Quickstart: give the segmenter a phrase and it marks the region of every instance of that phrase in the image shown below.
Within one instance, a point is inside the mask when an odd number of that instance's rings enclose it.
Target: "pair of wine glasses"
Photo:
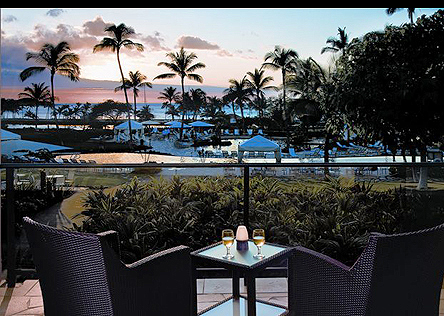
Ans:
[[[252,256],[258,259],[261,259],[265,257],[262,253],[261,249],[265,242],[265,231],[262,229],[254,229],[252,235],[254,244],[256,245],[258,249],[258,253]],[[231,259],[235,256],[231,254],[230,249],[234,242],[234,234],[233,230],[229,229],[226,229],[222,231],[222,240],[224,245],[227,249],[227,253],[223,256],[221,256],[225,259]]]

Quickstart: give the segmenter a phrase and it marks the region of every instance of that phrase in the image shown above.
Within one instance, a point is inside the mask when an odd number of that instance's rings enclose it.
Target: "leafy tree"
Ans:
[[[117,102],[113,100],[109,99],[105,101],[94,105],[92,107],[90,116],[95,119],[102,117],[112,120],[115,125],[123,114],[127,111],[127,107],[125,103]]]
[[[381,141],[394,153],[397,149],[408,150],[413,154],[420,153],[422,162],[426,160],[427,147],[442,140],[442,121],[444,117],[444,109],[441,104],[444,97],[444,46],[440,44],[444,35],[444,11],[440,10],[429,17],[423,16],[414,24],[405,24],[399,27],[387,26],[384,32],[370,32],[360,39],[353,39],[353,44],[339,60],[338,67],[337,104],[343,106],[348,118],[358,129],[358,135],[368,142]],[[425,172],[423,168],[420,188],[426,187]]]
[[[130,49],[136,48],[139,51],[143,51],[144,49],[143,45],[139,43],[135,43],[128,38],[135,33],[134,29],[125,25],[126,24],[122,23],[117,26],[113,24],[105,28],[105,32],[113,37],[104,37],[99,44],[95,45],[93,49],[93,53],[104,50],[111,50],[112,52],[116,52],[117,60],[121,76],[122,84],[125,80],[123,73],[120,58],[120,50],[124,47]],[[128,99],[126,85],[123,85],[124,94],[127,107],[128,121],[130,138],[131,144],[133,140],[131,124],[131,110]]]
[[[43,66],[34,66],[27,68],[20,73],[20,78],[23,82],[28,78],[47,69],[50,71],[51,97],[53,112],[55,111],[54,75],[57,74],[69,77],[71,81],[79,81],[80,69],[77,63],[79,62],[79,56],[71,52],[70,46],[67,42],[63,41],[55,45],[48,43],[43,45],[39,52],[30,52],[26,53],[26,60],[32,59]],[[56,116],[54,116],[57,129],[59,129],[59,125]]]
[[[34,104],[35,108],[35,118],[36,122],[35,127],[37,130],[38,111],[38,107],[41,105],[46,106],[51,104],[51,96],[48,85],[46,87],[44,82],[36,84],[32,82],[31,87],[25,87],[23,92],[19,93],[18,95],[22,100],[27,101]]]
[[[133,89],[134,105],[134,119],[136,120],[137,107],[136,104],[136,99],[138,96],[139,88],[141,87],[145,87],[152,88],[152,84],[150,82],[146,82],[147,77],[138,71],[137,70],[134,74],[131,70],[129,73],[129,79],[125,78],[125,83],[120,86],[115,88],[115,91],[120,91],[124,89],[124,85],[126,88]]]
[[[170,86],[171,87],[164,88],[163,92],[160,92],[160,96],[157,98],[164,101],[161,107],[163,108],[167,108],[168,114],[172,115],[172,120],[174,120],[174,116],[176,112],[175,105],[174,107],[173,102],[177,103],[180,99],[180,95],[177,91],[176,93],[176,88],[174,88]]]
[[[173,78],[179,76],[181,80],[182,95],[182,99],[184,99],[185,92],[184,85],[184,79],[186,78],[202,83],[204,79],[200,75],[193,73],[197,70],[206,67],[203,63],[200,62],[193,64],[194,60],[198,58],[196,54],[192,52],[188,53],[182,46],[179,52],[172,52],[165,54],[170,60],[170,62],[162,62],[158,63],[158,66],[166,66],[171,72],[162,74],[157,76],[152,80],[160,79],[164,79]],[[185,110],[186,109],[182,108],[182,122],[180,130],[180,139],[182,139],[183,133],[183,127],[185,114]]]

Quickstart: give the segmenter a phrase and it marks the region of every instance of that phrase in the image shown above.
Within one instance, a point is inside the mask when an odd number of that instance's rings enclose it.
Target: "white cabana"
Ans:
[[[11,132],[6,130],[0,129],[1,133],[0,138],[1,136],[1,141],[16,139],[21,139],[21,135]]]
[[[131,129],[134,130],[138,130],[142,129],[142,131],[144,127],[142,123],[133,120],[129,120],[131,121]],[[114,127],[115,130],[129,130],[129,122],[127,121],[124,122]]]
[[[164,124],[168,126],[171,128],[181,128],[182,124],[182,122],[176,121],[171,121]],[[191,126],[184,123],[183,124],[183,128],[187,128],[185,129],[191,128]]]
[[[129,132],[129,123],[130,122],[126,121],[114,127],[114,132],[115,136],[114,140],[118,142],[124,141],[128,141],[130,139]],[[135,138],[139,139],[143,137],[144,126],[142,123],[132,120],[130,120],[131,124],[131,129],[132,131],[136,131],[135,135],[136,137]]]
[[[73,149],[68,147],[51,144],[19,139],[15,139],[3,140],[2,138],[1,145],[1,154],[4,155],[13,156],[11,155],[18,156],[23,155],[29,152],[33,152],[37,151],[41,149],[46,149],[51,152],[63,151]]]
[[[281,155],[280,146],[276,143],[260,135],[257,135],[246,141],[238,145],[238,162],[242,162],[243,152],[247,151],[258,152],[274,152],[276,160],[276,162],[281,162]]]
[[[214,124],[209,123],[201,121],[196,121],[189,124],[189,125],[193,127],[201,127],[205,128],[206,127],[211,128],[209,127],[214,127]]]

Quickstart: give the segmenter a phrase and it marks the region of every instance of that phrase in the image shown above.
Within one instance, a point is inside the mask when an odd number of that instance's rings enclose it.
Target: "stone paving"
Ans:
[[[33,316],[40,315],[44,315],[43,302],[40,288],[38,280],[27,280],[22,283],[18,283],[15,288],[7,288],[4,280],[0,284],[0,316],[24,315]],[[198,310],[200,311],[226,298],[231,295],[231,279],[200,279],[197,284],[198,298]],[[287,306],[287,278],[264,278],[256,280],[257,298],[280,305]],[[439,316],[444,316],[444,291],[441,291],[441,302],[439,312]],[[240,289],[241,293],[246,293],[246,289],[241,278],[240,285]]]
[[[15,288],[7,288],[4,280],[0,284],[0,315],[4,316],[21,315],[35,316],[38,315],[44,315],[43,303],[42,296],[38,280],[27,280],[22,283],[17,283]],[[198,310],[200,311],[223,300],[231,295],[231,279],[202,279],[197,282],[198,300]],[[282,305],[287,306],[287,278],[267,278],[265,279],[256,279],[257,298]],[[246,289],[244,285],[243,278],[240,281],[240,289],[241,293],[246,293]]]

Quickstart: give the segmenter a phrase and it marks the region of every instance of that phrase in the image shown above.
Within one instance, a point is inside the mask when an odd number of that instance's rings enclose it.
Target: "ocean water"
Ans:
[[[154,119],[171,119],[171,116],[165,114],[165,108],[162,108],[162,103],[137,103],[137,108],[138,110],[142,109],[145,105],[149,105],[152,113],[154,114]],[[48,118],[52,118],[51,111],[47,108],[40,106],[38,109],[38,117],[42,119]],[[18,113],[14,114],[8,113],[10,112],[5,112],[2,116],[3,118],[14,117],[18,118],[23,116],[26,111],[27,110],[23,110]],[[254,117],[258,114],[256,110],[245,109],[244,112],[244,116],[249,117]],[[225,113],[232,114],[232,109],[229,105],[224,108]],[[240,116],[241,115],[240,110],[236,110],[236,114]],[[31,112],[35,113],[35,108],[29,108]],[[76,104],[69,104],[74,106]],[[132,104],[129,105],[133,108]],[[59,106],[62,104],[56,104]],[[64,118],[61,115],[60,118]],[[189,114],[192,116],[192,113]]]

